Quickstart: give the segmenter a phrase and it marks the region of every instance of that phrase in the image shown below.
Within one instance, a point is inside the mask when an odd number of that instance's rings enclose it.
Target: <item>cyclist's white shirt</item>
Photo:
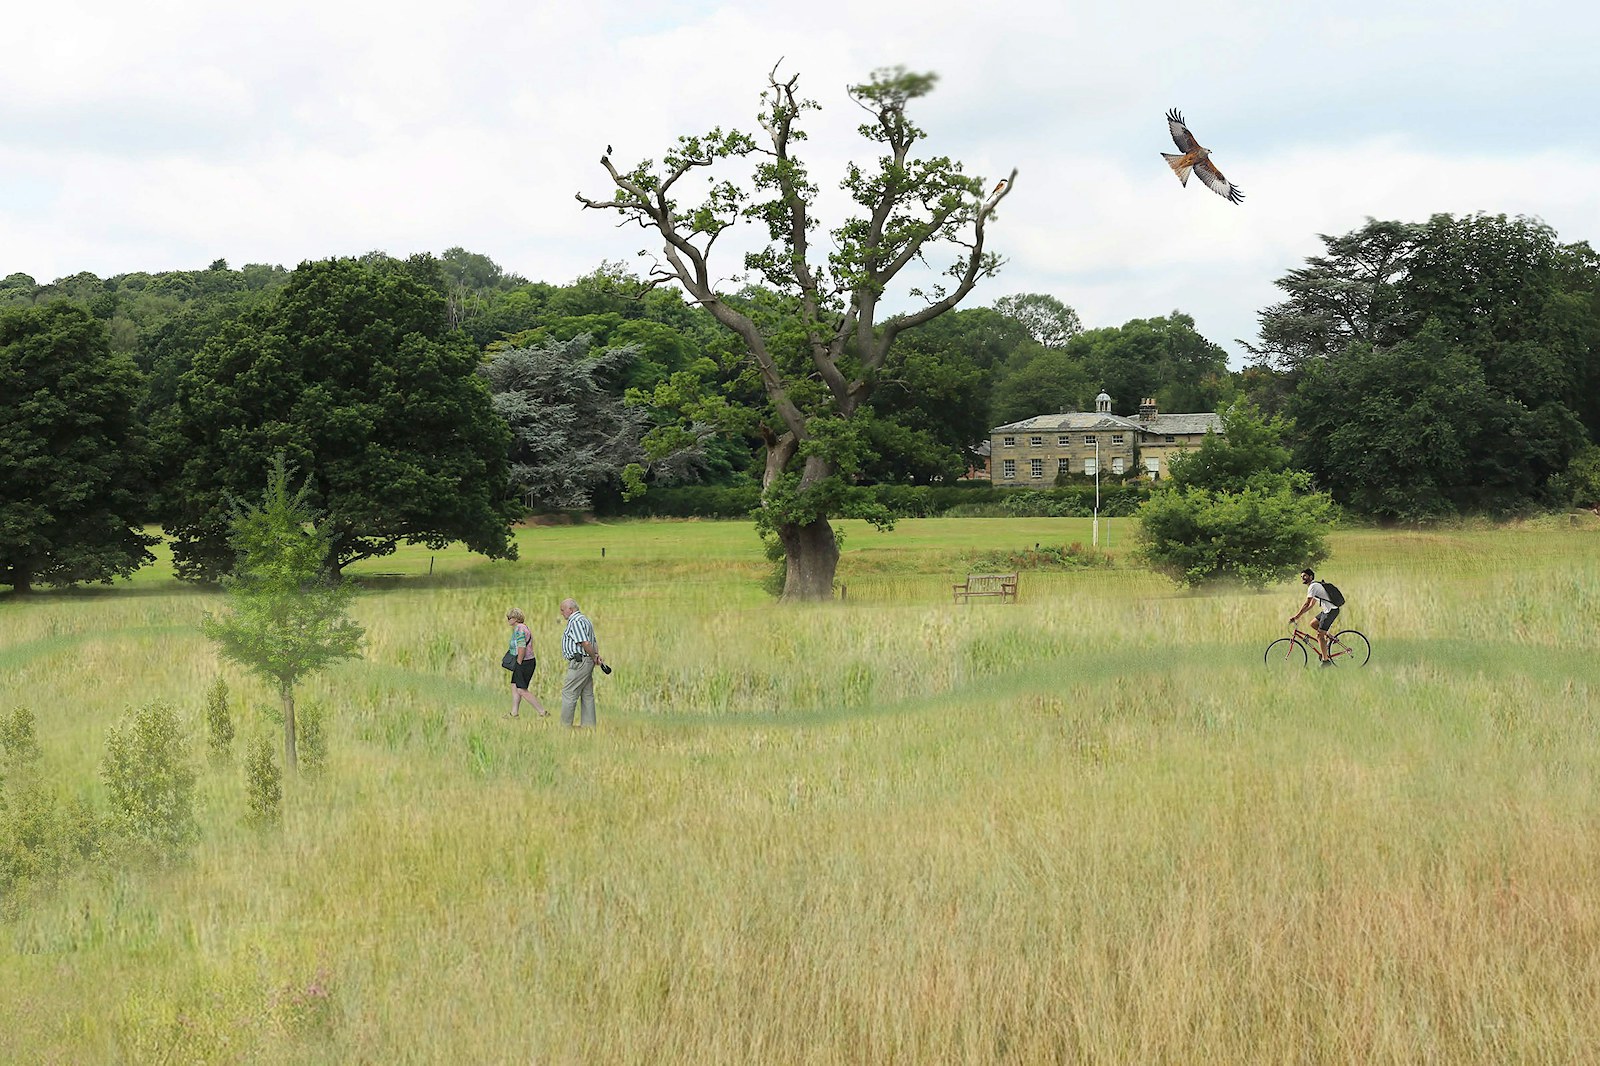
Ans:
[[[1309,596],[1317,600],[1320,604],[1319,615],[1336,607],[1328,597],[1322,583],[1318,581],[1312,581],[1309,585],[1307,591]]]

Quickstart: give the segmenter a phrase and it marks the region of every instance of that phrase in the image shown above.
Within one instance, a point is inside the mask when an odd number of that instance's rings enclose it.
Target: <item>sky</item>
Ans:
[[[245,7],[183,0],[61,2],[0,7],[0,276],[26,272],[42,282],[86,270],[98,274],[298,261],[382,250],[398,256],[463,246],[526,278],[560,284],[658,245],[574,200],[611,191],[598,159],[608,143],[620,167],[661,156],[678,136],[721,126],[755,131],[760,92],[774,66],[822,107],[806,116],[806,159],[822,194],[818,214],[830,229],[850,206],[837,188],[847,160],[873,158],[846,87],[895,64],[940,75],[936,92],[913,105],[929,154],[950,156],[987,181],[1019,171],[988,237],[1006,265],[964,304],[983,307],[1010,293],[1047,292],[1073,307],[1089,329],[1182,310],[1240,366],[1261,310],[1279,297],[1273,281],[1370,217],[1418,222],[1437,212],[1530,215],[1549,223],[1563,241],[1600,243],[1600,124],[1592,110],[1600,89],[1600,7],[1586,3],[1327,4],[1184,2],[951,4],[931,1],[718,4],[677,2],[279,2]],[[1175,106],[1246,200],[1233,206],[1192,180],[1182,188],[1157,154],[1172,149],[1163,114]]]

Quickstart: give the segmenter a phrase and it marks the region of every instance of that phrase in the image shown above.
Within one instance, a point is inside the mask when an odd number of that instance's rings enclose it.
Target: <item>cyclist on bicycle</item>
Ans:
[[[1294,623],[1315,606],[1320,611],[1310,625],[1317,636],[1320,665],[1324,667],[1333,665],[1328,646],[1329,635],[1332,624],[1340,612],[1340,606],[1333,603],[1322,583],[1315,580],[1315,573],[1308,568],[1301,571],[1300,578],[1307,587],[1307,597],[1299,612],[1289,618],[1289,622]]]

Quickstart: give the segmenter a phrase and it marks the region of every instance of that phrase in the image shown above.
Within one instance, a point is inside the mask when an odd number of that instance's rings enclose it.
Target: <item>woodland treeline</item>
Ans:
[[[646,291],[617,263],[561,286],[508,274],[488,257],[455,247],[442,254],[307,261],[293,270],[264,264],[100,277],[85,272],[43,284],[21,273],[0,279],[0,582],[20,589],[123,576],[148,560],[149,524],[166,531],[180,576],[213,580],[232,566],[227,523],[235,502],[256,497],[277,454],[305,478],[330,533],[334,569],[407,543],[462,543],[493,558],[514,553],[509,526],[531,508],[614,508],[625,493],[686,486],[751,487],[761,479],[761,385],[734,336],[670,288]],[[1061,299],[1037,293],[950,312],[898,337],[871,395],[858,482],[890,486],[954,483],[991,426],[1037,414],[1088,407],[1103,388],[1126,413],[1149,395],[1166,411],[1216,410],[1243,400],[1284,426],[1295,465],[1348,510],[1382,519],[1413,519],[1593,503],[1600,475],[1600,261],[1587,244],[1563,244],[1549,227],[1527,218],[1439,215],[1422,224],[1370,221],[1277,281],[1284,300],[1264,310],[1250,367],[1230,372],[1225,352],[1179,311],[1088,331]],[[753,285],[739,294],[740,309],[784,344],[785,298]],[[709,383],[721,399],[715,417],[686,424],[674,397],[705,397]]]

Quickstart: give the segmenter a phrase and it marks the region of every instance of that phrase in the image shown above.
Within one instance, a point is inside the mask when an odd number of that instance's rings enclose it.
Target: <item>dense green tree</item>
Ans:
[[[1169,480],[1173,488],[1195,488],[1213,491],[1238,491],[1248,487],[1273,489],[1286,486],[1301,489],[1307,487],[1302,475],[1298,479],[1291,474],[1292,452],[1286,443],[1291,427],[1284,419],[1266,417],[1246,401],[1236,401],[1223,407],[1220,414],[1224,426],[1221,433],[1207,433],[1198,449],[1173,461]]]
[[[523,512],[507,478],[508,428],[493,411],[487,385],[477,373],[478,355],[464,338],[447,332],[443,278],[431,256],[402,261],[371,257],[303,263],[270,305],[249,313],[208,342],[179,383],[177,406],[182,458],[174,493],[183,506],[169,526],[180,576],[214,578],[232,569],[228,532],[230,500],[246,498],[265,477],[271,457],[281,452],[312,482],[311,504],[323,514],[334,571],[354,560],[391,553],[401,541],[438,548],[457,540],[490,557],[515,557],[509,524]]]
[[[1024,323],[993,308],[976,307],[955,310],[928,322],[902,339],[908,343],[915,341],[923,346],[958,350],[965,354],[974,365],[983,370],[997,370],[1013,359],[1019,350],[1026,349],[1031,355],[1046,350],[1030,333]]]
[[[1457,217],[1441,214],[1420,225],[1373,221],[1343,238],[1323,237],[1330,252],[1278,282],[1290,298],[1262,313],[1261,358],[1287,371],[1289,377],[1255,382],[1250,391],[1270,406],[1288,383],[1297,390],[1282,408],[1294,415],[1301,435],[1296,455],[1343,503],[1385,517],[1415,517],[1467,510],[1509,511],[1555,499],[1549,481],[1600,428],[1600,262],[1586,245],[1561,245],[1550,228],[1535,220],[1484,215]]]
[[[1310,475],[1291,468],[1291,452],[1284,442],[1290,427],[1284,420],[1266,417],[1245,401],[1236,401],[1222,407],[1223,433],[1207,433],[1198,449],[1173,463],[1169,480],[1140,508],[1140,556],[1181,584],[1191,586],[1228,578],[1259,588],[1282,579],[1327,557],[1326,535],[1333,513],[1328,495],[1310,491]]]
[[[1406,301],[1415,322],[1437,321],[1447,339],[1482,366],[1485,382],[1492,393],[1531,408],[1557,402],[1585,419],[1591,438],[1600,439],[1600,264],[1586,245],[1562,246],[1551,228],[1533,219],[1481,215],[1459,217],[1435,215],[1421,230],[1404,284]]]
[[[1027,353],[1032,357],[1020,368],[1007,370],[994,385],[991,404],[993,424],[1001,425],[1044,414],[1091,409],[1092,398],[1099,390],[1098,382],[1081,360],[1065,350],[1045,350]]]
[[[955,310],[903,335],[888,356],[868,402],[872,416],[866,430],[870,450],[858,475],[862,481],[882,483],[932,483],[960,477],[971,464],[973,447],[988,438],[991,366],[1000,353],[984,351],[990,331],[983,320],[1000,321],[991,309]],[[1032,344],[1014,328],[1008,327],[1017,340]]]
[[[1541,499],[1550,477],[1565,468],[1583,443],[1583,428],[1564,406],[1550,402],[1533,409],[1492,390],[1480,362],[1452,342],[1436,321],[1415,338],[1385,350],[1354,344],[1338,359],[1308,365],[1288,409],[1299,431],[1295,460],[1339,501],[1360,512],[1386,518],[1421,518],[1462,511],[1511,511]]]
[[[954,480],[966,472],[972,461],[972,448],[988,436],[987,398],[989,374],[977,366],[963,348],[934,342],[918,330],[903,339],[888,357],[870,400],[872,417],[865,426],[871,452],[860,467],[862,481],[923,484]]]
[[[995,302],[994,310],[1018,322],[1037,343],[1047,349],[1060,349],[1083,329],[1077,312],[1057,298],[1046,294],[1028,293],[1005,297]]]
[[[1298,381],[1298,373],[1280,370],[1259,362],[1247,366],[1232,376],[1227,392],[1237,394],[1269,416],[1276,416],[1284,411]]]
[[[0,306],[22,304],[32,304],[35,300],[35,293],[38,287],[35,278],[25,273],[17,272],[0,279]]]
[[[859,212],[830,232],[830,247],[819,255],[813,242],[815,185],[794,151],[804,136],[798,120],[818,105],[797,95],[797,80],[769,77],[759,121],[767,136],[764,146],[747,134],[716,129],[703,136],[682,137],[657,169],[650,160],[624,170],[602,157],[614,193],[601,201],[579,195],[586,207],[615,212],[662,238],[664,259],[651,270],[651,284],[676,284],[738,339],[766,395],[756,420],[766,454],[760,524],[773,533],[785,552],[785,598],[815,599],[830,596],[840,548],[829,518],[855,513],[881,522],[889,517],[880,507],[859,505],[847,486],[870,449],[863,425],[871,420],[869,401],[898,337],[955,308],[1000,262],[985,249],[987,227],[1016,178],[993,190],[946,157],[918,158],[911,154],[925,135],[908,117],[907,106],[933,89],[935,77],[897,69],[879,72],[849,92],[869,118],[858,129],[882,153],[872,164],[849,163],[843,185]],[[744,267],[780,296],[781,320],[767,325],[739,309],[723,289],[710,255],[720,235],[743,219],[765,227],[769,243],[746,257]],[[908,266],[923,262],[941,248],[957,250],[949,267],[912,292],[920,302],[905,314],[883,315],[889,288]],[[684,178],[733,159],[756,156],[752,195],[739,181],[713,179],[703,201],[682,203]],[[706,409],[699,403],[682,412],[691,421]]]
[[[507,280],[503,269],[491,258],[483,254],[471,252],[459,246],[454,246],[444,251],[440,257],[441,270],[449,287],[459,286],[471,292],[478,293],[498,288]]]
[[[1170,316],[1131,320],[1122,326],[1085,331],[1070,341],[1065,352],[1084,366],[1092,380],[1114,399],[1114,411],[1133,412],[1144,398],[1155,398],[1162,410],[1178,412],[1214,410],[1220,401],[1227,372],[1227,353],[1198,332],[1192,317],[1175,310]]]
[[[59,301],[38,305],[0,309],[0,582],[26,593],[36,584],[62,586],[84,581],[108,582],[132,572],[153,558],[148,548],[160,539],[140,531],[143,441],[133,415],[142,382],[132,361],[109,351],[105,326],[80,305]]]

